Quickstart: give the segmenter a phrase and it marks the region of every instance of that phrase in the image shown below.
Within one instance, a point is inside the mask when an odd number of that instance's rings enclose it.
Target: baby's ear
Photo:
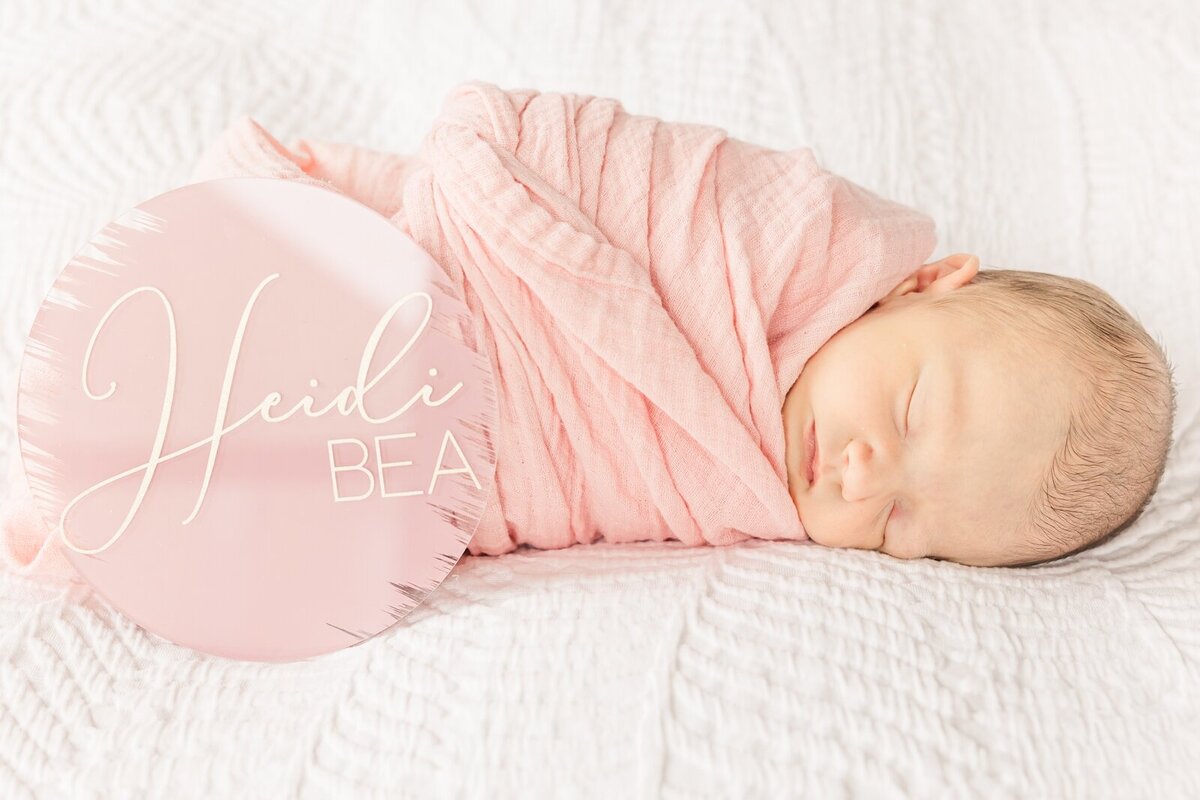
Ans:
[[[922,266],[899,284],[880,301],[882,303],[913,292],[934,295],[942,294],[960,287],[970,281],[979,270],[980,260],[976,255],[967,253],[957,253]]]

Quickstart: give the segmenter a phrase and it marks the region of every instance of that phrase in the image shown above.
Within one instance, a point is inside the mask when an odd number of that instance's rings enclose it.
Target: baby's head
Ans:
[[[978,257],[958,253],[920,268],[858,319],[841,329],[806,362],[783,407],[789,489],[807,533],[817,544],[878,550],[900,558],[931,557],[980,566],[1027,565],[1084,550],[1124,529],[1140,515],[1159,484],[1170,445],[1177,398],[1172,369],[1158,342],[1110,296],[1087,281],[1021,270],[980,270]],[[806,463],[814,431],[817,445],[813,464]]]

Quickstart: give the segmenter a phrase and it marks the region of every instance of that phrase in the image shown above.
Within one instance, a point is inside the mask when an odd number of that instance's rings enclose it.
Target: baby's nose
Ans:
[[[860,439],[852,439],[836,459],[823,459],[822,472],[841,473],[842,495],[847,502],[856,502],[890,491],[893,487],[898,471],[895,467],[895,459],[889,456],[886,450],[874,448],[868,443]]]

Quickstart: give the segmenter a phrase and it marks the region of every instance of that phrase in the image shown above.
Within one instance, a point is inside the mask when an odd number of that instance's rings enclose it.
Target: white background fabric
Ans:
[[[618,97],[631,112],[724,126],[732,135],[780,148],[809,144],[827,168],[936,217],[941,241],[934,257],[971,250],[987,265],[1059,272],[1100,283],[1166,344],[1180,382],[1177,442],[1161,493],[1137,527],[1097,551],[1032,570],[985,570],[782,542],[702,549],[646,544],[518,552],[499,559],[465,557],[446,582],[402,624],[361,646],[309,662],[270,666],[210,659],[157,639],[115,613],[81,583],[58,587],[0,575],[0,796],[435,796],[977,796],[1180,797],[1200,795],[1200,240],[1200,21],[1191,2],[894,2],[608,3],[96,2],[64,9],[35,0],[5,0],[0,22],[0,453],[15,447],[15,375],[25,336],[56,273],[98,228],[133,205],[185,182],[195,158],[236,113],[250,113],[284,142],[301,135],[411,153],[451,87],[463,79]]]

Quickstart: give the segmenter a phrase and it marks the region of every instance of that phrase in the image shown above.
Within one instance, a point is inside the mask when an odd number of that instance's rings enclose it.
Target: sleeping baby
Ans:
[[[837,333],[806,364],[783,404],[790,492],[809,536],[819,544],[876,550],[901,558],[929,557],[973,565],[1021,565],[1052,559],[1095,545],[1125,528],[1143,512],[1162,475],[1171,441],[1176,389],[1166,355],[1144,328],[1106,293],[1086,281],[1022,270],[981,270],[976,255],[957,254],[918,269],[857,320]]]
[[[328,187],[376,210],[434,258],[446,287],[470,309],[461,334],[492,363],[498,424],[484,434],[496,455],[495,482],[478,492],[479,519],[454,518],[472,555],[502,555],[523,546],[548,550],[596,542],[678,541],[686,546],[729,545],[757,538],[869,549],[900,558],[930,557],[974,565],[1025,564],[1061,556],[1101,540],[1136,518],[1155,489],[1170,444],[1175,392],[1166,358],[1150,336],[1108,295],[1088,283],[1043,273],[981,269],[978,257],[960,254],[928,263],[937,241],[933,219],[823,168],[809,148],[772,149],[731,137],[720,128],[629,113],[615,98],[501,87],[473,80],[452,89],[415,154],[396,154],[345,143],[297,139],[286,146],[250,117],[236,119],[198,160],[192,180],[264,175]],[[16,502],[4,526],[9,559],[31,564],[45,548],[47,532],[28,502]]]

